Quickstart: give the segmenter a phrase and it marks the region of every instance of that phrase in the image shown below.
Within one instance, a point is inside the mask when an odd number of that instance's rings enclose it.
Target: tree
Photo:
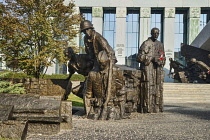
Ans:
[[[3,54],[3,57],[6,62],[7,66],[15,69],[19,69],[25,72],[30,75],[33,75],[37,78],[39,78],[45,67],[51,66],[56,58],[59,62],[66,62],[63,52],[64,48],[71,44],[71,47],[75,47],[72,41],[79,31],[78,26],[82,18],[80,14],[75,14],[74,3],[70,1],[68,5],[63,4],[64,0],[5,0],[5,2],[0,4],[0,54]]]

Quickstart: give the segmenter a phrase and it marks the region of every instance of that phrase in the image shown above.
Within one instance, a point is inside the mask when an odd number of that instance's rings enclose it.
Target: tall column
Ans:
[[[191,7],[189,8],[188,19],[188,42],[186,43],[191,44],[198,34],[199,34],[200,30],[199,31],[200,25],[200,20],[201,8],[199,7]]]
[[[103,7],[92,7],[92,23],[95,29],[98,33],[102,34],[103,24]]]
[[[140,8],[140,33],[139,44],[140,46],[143,42],[144,41],[149,37],[150,37],[151,28],[150,27],[150,22],[151,18],[150,20],[151,14],[151,8]]]
[[[116,10],[116,41],[115,54],[117,58],[118,62],[117,64],[125,64],[125,58],[126,36],[126,8],[121,8],[117,7]]]
[[[164,17],[164,42],[163,42],[164,44],[166,60],[166,63],[164,67],[165,73],[165,82],[171,82],[175,81],[173,79],[168,77],[167,75],[169,72],[170,67],[169,65],[170,61],[169,63],[169,58],[174,58],[174,43],[175,33],[174,35],[175,31],[175,8],[165,8]]]

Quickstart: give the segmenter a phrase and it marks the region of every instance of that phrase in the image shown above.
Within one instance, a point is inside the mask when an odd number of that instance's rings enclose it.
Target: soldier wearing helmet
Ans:
[[[94,67],[95,69],[99,68],[99,60],[98,55],[100,51],[104,51],[106,52],[109,59],[109,60],[113,60],[114,63],[118,62],[117,61],[115,56],[115,52],[114,51],[107,41],[102,35],[95,31],[92,23],[88,20],[85,20],[81,22],[80,26],[81,32],[83,32],[85,35],[84,39],[85,49],[86,53],[90,55],[91,58],[94,62]]]
[[[101,118],[106,119],[107,115],[107,107],[108,103],[112,97],[112,93],[111,89],[113,89],[111,84],[113,75],[113,65],[117,62],[114,51],[107,41],[102,35],[95,31],[93,25],[90,21],[86,20],[85,20],[81,22],[80,27],[81,31],[85,34],[84,40],[85,48],[86,53],[89,55],[94,63],[94,67],[92,71],[89,72],[86,84],[87,89],[86,90],[85,95],[86,112],[88,116],[90,109],[91,98],[97,98],[97,106],[100,106],[99,107],[98,111],[94,112],[96,113],[94,119],[99,119],[101,115]],[[105,75],[101,73],[101,71],[105,71],[106,77]],[[103,57],[100,56],[107,56],[107,60]],[[103,52],[103,55],[98,55],[102,53],[99,52]],[[102,97],[103,94],[106,98]],[[103,106],[103,110],[101,110],[102,108]],[[101,86],[104,85],[105,83],[105,86]],[[95,110],[97,110],[96,107]]]

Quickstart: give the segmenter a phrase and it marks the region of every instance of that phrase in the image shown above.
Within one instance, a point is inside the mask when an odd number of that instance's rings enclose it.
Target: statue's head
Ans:
[[[173,59],[171,58],[169,58],[169,61],[173,61]]]
[[[90,36],[89,32],[93,29],[94,29],[93,25],[89,20],[85,20],[80,23],[80,27],[81,33],[82,31],[85,35],[86,34]]]
[[[194,58],[192,58],[191,61],[192,63],[196,63],[197,60]]]
[[[159,29],[157,28],[152,28],[151,31],[151,37],[153,40],[157,40],[159,36]]]
[[[64,50],[64,55],[70,59],[71,60],[74,53],[74,49],[73,51],[72,47],[69,47]]]
[[[101,70],[102,69],[103,70],[109,66],[109,59],[105,51],[100,51],[98,55],[99,62]]]

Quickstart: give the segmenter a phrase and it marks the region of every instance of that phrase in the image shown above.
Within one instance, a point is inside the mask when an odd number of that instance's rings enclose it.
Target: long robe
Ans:
[[[142,109],[141,112],[149,113],[154,112],[162,112],[163,110],[163,86],[164,74],[163,67],[165,64],[165,60],[164,47],[162,43],[157,40],[153,42],[151,38],[149,38],[145,41],[144,41],[140,47],[139,52],[137,57],[137,61],[141,63],[140,68],[142,70],[141,83],[140,98],[141,102],[140,104]]]

